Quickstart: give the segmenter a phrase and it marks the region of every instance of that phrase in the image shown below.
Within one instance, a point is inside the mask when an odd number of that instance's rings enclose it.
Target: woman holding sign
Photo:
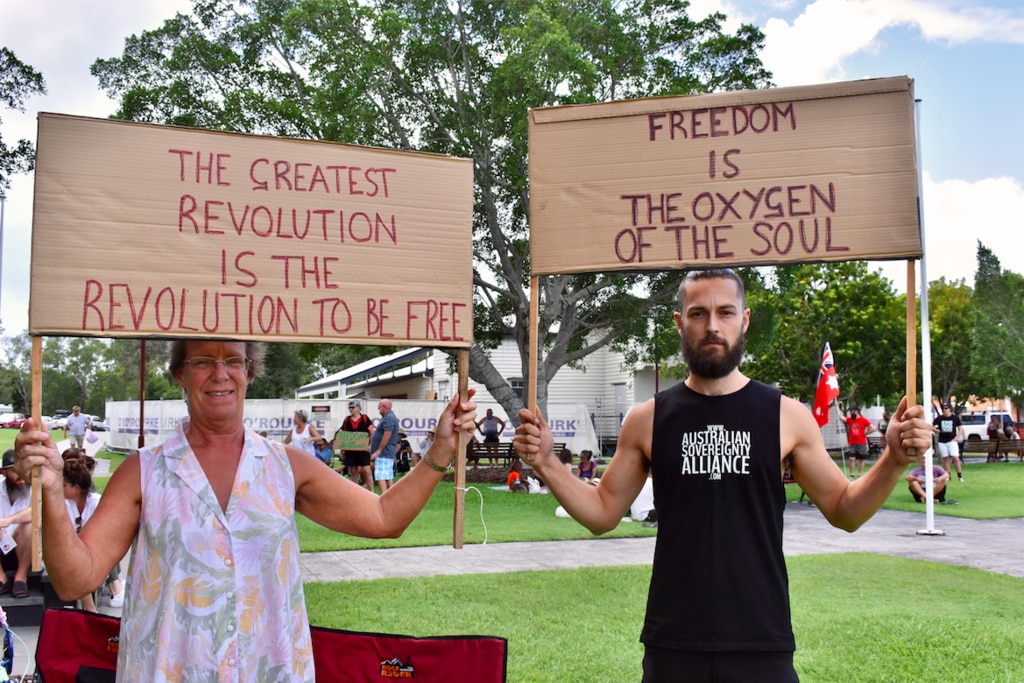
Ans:
[[[296,511],[332,530],[362,537],[398,537],[426,504],[456,452],[460,432],[475,430],[475,404],[454,398],[439,417],[436,440],[422,462],[385,495],[375,496],[341,477],[323,476],[322,464],[306,452],[265,439],[242,423],[247,384],[262,371],[263,344],[212,340],[178,340],[171,347],[170,373],[185,392],[189,415],[164,443],[129,456],[113,475],[92,518],[78,534],[64,507],[63,460],[48,431],[28,419],[16,439],[16,468],[26,476],[41,467],[43,556],[53,585],[65,600],[77,599],[100,584],[129,548],[133,548],[119,641],[117,681],[217,680],[314,682],[311,640],[300,569]]]
[[[348,475],[354,481],[374,493],[374,482],[369,450],[370,438],[374,430],[374,426],[371,419],[362,413],[360,403],[352,400],[348,405],[350,415],[343,422],[336,439],[342,452],[343,462]],[[353,450],[351,445],[358,443],[361,449]]]

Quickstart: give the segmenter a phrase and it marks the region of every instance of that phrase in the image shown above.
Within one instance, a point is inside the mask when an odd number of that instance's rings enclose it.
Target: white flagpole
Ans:
[[[922,405],[925,409],[925,419],[930,421],[933,403],[932,398],[930,336],[928,297],[928,284],[926,264],[927,258],[923,204],[922,196],[923,184],[921,156],[920,125],[920,111],[921,99],[915,101],[915,113],[916,145],[918,177],[918,213],[922,252],[920,271],[920,294],[922,343]],[[935,529],[933,459],[934,452],[933,448],[928,448],[925,454],[926,500],[926,528],[916,532],[921,535],[944,535],[943,531]]]

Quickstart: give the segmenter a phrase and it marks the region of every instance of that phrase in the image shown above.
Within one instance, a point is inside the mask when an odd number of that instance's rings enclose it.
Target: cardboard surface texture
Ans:
[[[813,86],[650,99],[531,110],[529,125],[531,259],[533,275],[614,270],[664,270],[678,268],[921,257],[922,252],[917,211],[918,194],[912,80],[902,77]]]
[[[40,114],[35,183],[29,328],[31,334],[118,337],[189,337],[463,347],[472,345],[472,166],[470,160],[420,153],[49,114]]]
[[[370,439],[370,434],[363,432],[346,432],[338,431],[335,436],[335,448],[339,450],[346,450],[365,451],[369,449]]]

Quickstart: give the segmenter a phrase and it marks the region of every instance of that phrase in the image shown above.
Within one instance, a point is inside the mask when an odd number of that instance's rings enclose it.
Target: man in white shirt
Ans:
[[[90,419],[85,415],[80,413],[80,407],[76,405],[72,410],[72,414],[67,417],[64,429],[65,437],[70,437],[70,447],[84,448],[86,430],[92,425]]]

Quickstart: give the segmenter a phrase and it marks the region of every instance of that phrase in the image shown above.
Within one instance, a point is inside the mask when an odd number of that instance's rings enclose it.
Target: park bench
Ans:
[[[516,455],[512,442],[485,443],[477,441],[469,442],[467,450],[467,465],[478,466],[481,459],[488,459],[488,465],[491,459],[497,462],[498,466],[508,466]],[[565,447],[565,443],[554,443],[554,452],[558,453]]]
[[[884,434],[876,434],[874,433],[867,436],[869,451],[869,455],[874,456],[879,456],[884,452],[886,445]]]
[[[1007,461],[1011,457],[1016,456],[1020,461],[1024,461],[1024,442],[1018,439],[1011,440],[1001,439],[997,441],[986,439],[969,439],[963,443],[962,455],[985,455],[992,461],[1002,460]]]

